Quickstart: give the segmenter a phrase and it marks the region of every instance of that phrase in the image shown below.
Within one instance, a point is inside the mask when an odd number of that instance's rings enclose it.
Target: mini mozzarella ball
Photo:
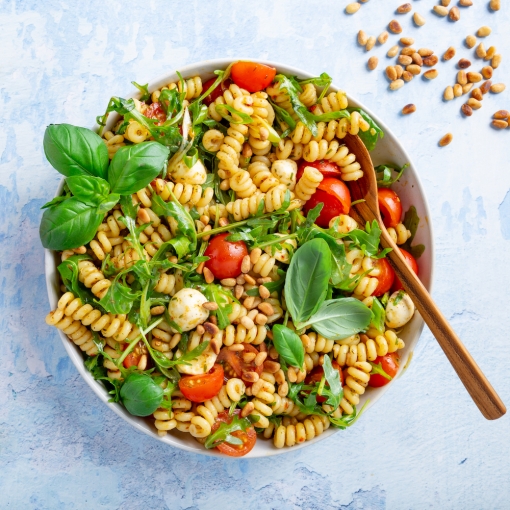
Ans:
[[[201,160],[198,160],[190,169],[183,160],[174,165],[170,173],[171,177],[175,182],[185,184],[200,185],[205,183],[207,176],[206,169]]]
[[[292,160],[289,159],[285,160],[277,160],[272,163],[271,172],[273,175],[275,177],[290,190],[293,191],[296,183],[297,167],[297,163]]]
[[[386,309],[386,317],[385,321],[387,326],[390,328],[400,328],[410,321],[414,314],[415,308],[414,304],[408,294],[402,291],[395,291],[390,297]],[[395,300],[401,292],[401,298],[395,305]]]
[[[189,365],[178,365],[177,369],[180,373],[190,375],[200,375],[205,374],[212,369],[216,361],[217,355],[213,351],[210,344],[201,355],[189,362]],[[176,357],[180,357],[180,353],[176,353]]]
[[[168,311],[171,319],[180,327],[182,331],[190,331],[207,320],[209,313],[202,305],[207,301],[206,297],[196,289],[186,288],[177,292],[172,298],[168,306]]]
[[[280,243],[281,249],[277,249],[273,255],[272,249],[274,245],[267,246],[264,250],[268,255],[273,256],[277,260],[286,264],[290,263],[288,250],[282,245],[287,243],[297,249],[297,241],[294,239],[288,239]],[[278,236],[283,237],[285,234],[277,233]]]

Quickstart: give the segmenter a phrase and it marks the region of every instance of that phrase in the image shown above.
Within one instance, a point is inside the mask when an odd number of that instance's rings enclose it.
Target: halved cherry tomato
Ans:
[[[227,90],[232,82],[230,79],[221,82],[209,95],[204,98],[203,102],[208,106],[220,96]],[[212,78],[203,84],[203,91],[205,92],[213,85],[217,78]]]
[[[224,372],[223,367],[219,364],[215,364],[211,370],[207,374],[192,376],[183,376],[179,381],[179,388],[185,398],[193,402],[203,402],[212,398],[218,394],[223,384],[224,376]]]
[[[240,87],[245,89],[251,93],[261,91],[271,84],[276,74],[276,69],[263,64],[252,62],[241,61],[234,64],[231,69],[231,76],[234,83]]]
[[[166,119],[166,114],[163,109],[160,102],[154,102],[148,106],[144,114],[145,116],[149,118],[158,120],[160,122],[164,122]]]
[[[228,349],[228,347],[223,347],[220,352],[217,358],[217,362],[224,362],[225,378],[229,379],[235,377],[242,377],[244,372],[256,372],[259,376],[263,370],[263,366],[256,366],[254,361],[248,362],[248,363],[244,361],[242,355],[248,353],[258,354],[259,352],[255,347],[250,344],[244,343],[244,351],[233,351]],[[253,383],[244,381],[246,385],[249,386]]]
[[[305,380],[305,384],[312,384],[316,382],[320,382],[324,374],[324,370],[322,366],[318,365],[319,366],[314,367],[310,373],[306,376]],[[343,387],[344,383],[344,375],[339,364],[334,360],[332,362],[332,367],[338,371],[340,378],[340,382]],[[316,398],[318,403],[326,402],[327,398],[319,395],[318,394]],[[329,387],[328,383],[325,384]]]
[[[330,177],[325,177],[312,197],[306,202],[303,210],[306,215],[310,210],[320,203],[324,204],[320,214],[315,223],[321,227],[328,228],[331,219],[342,214],[348,214],[350,209],[351,201],[349,190],[343,181]]]
[[[217,446],[217,449],[228,456],[239,457],[244,456],[252,450],[256,442],[257,435],[253,427],[249,427],[246,431],[234,431],[231,435],[240,439],[244,443],[241,445],[234,445],[224,442]],[[218,415],[215,422],[211,427],[212,432],[216,431],[219,427],[221,423],[231,423],[233,418],[228,411],[221,411]],[[239,414],[240,410],[235,410],[233,414]]]
[[[415,258],[407,251],[399,247],[401,253],[403,256],[406,262],[409,266],[415,273],[417,276],[419,271],[417,262]],[[398,277],[396,275],[392,288],[392,292],[398,291],[404,288],[403,287]]]
[[[151,368],[152,364],[151,359],[148,355],[147,349],[143,341],[139,341],[130,353],[126,357],[123,361],[123,367],[128,368],[139,365],[142,355],[146,354],[147,358],[146,369]],[[126,343],[122,346],[125,351],[129,344]]]
[[[373,294],[375,296],[380,296],[384,294],[390,290],[395,278],[395,273],[393,269],[389,263],[384,257],[375,261],[374,266],[380,270],[379,275],[375,276],[379,281],[378,285]]]
[[[382,216],[384,225],[388,228],[391,227],[395,227],[399,223],[402,216],[402,205],[398,196],[394,191],[388,188],[379,188],[378,193],[378,198],[379,206]]]
[[[395,352],[383,356],[379,356],[372,362],[377,365],[380,363],[382,368],[389,376],[393,378],[397,374],[399,367],[399,363],[400,359],[397,353]],[[380,387],[387,384],[391,381],[379,374],[373,374],[370,376],[369,385],[371,387]]]
[[[227,232],[215,236],[211,239],[207,248],[203,254],[209,258],[205,265],[214,275],[218,279],[235,278],[241,274],[241,267],[243,258],[248,254],[248,250],[244,241],[232,242],[224,240],[231,234]]]
[[[308,162],[304,160],[301,160],[298,165],[298,169],[296,179],[298,182],[304,171],[304,167],[310,166],[317,169],[322,173],[324,177],[335,177],[340,179],[341,175],[340,167],[334,163],[326,160],[321,160],[313,162]]]
[[[132,352],[126,356],[126,357],[123,362],[123,366],[126,368],[129,368],[133,366],[138,366],[141,356],[137,355]]]

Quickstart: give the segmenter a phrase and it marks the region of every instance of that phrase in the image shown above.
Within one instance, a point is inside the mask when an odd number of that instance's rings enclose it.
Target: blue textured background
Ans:
[[[461,9],[462,18],[456,25],[429,12],[436,1],[412,1],[413,8],[425,16],[428,24],[418,30],[409,17],[393,15],[400,1],[369,1],[352,17],[342,12],[348,1],[169,2],[71,1],[0,1],[0,202],[2,209],[0,232],[1,337],[0,366],[0,508],[29,509],[91,508],[252,509],[510,508],[510,444],[509,417],[491,423],[481,417],[429,332],[425,331],[408,372],[379,403],[352,428],[316,445],[275,458],[231,461],[206,458],[167,447],[131,428],[97,400],[70,363],[55,331],[43,323],[49,309],[43,274],[43,252],[38,239],[39,207],[52,197],[60,177],[43,158],[42,137],[46,124],[68,122],[89,127],[111,96],[131,91],[130,80],[144,82],[189,63],[215,57],[240,55],[286,62],[318,74],[327,70],[338,85],[355,95],[390,125],[413,157],[430,202],[437,249],[434,297],[503,398],[510,404],[508,327],[510,220],[510,129],[498,132],[490,127],[491,114],[498,109],[510,109],[510,91],[484,97],[483,108],[466,119],[460,115],[461,98],[444,104],[441,97],[445,86],[454,82],[456,60],[462,56],[472,59],[474,71],[483,66],[461,42],[484,23],[494,29],[484,46],[496,45],[504,60],[494,79],[510,85],[509,4],[496,14],[487,9],[488,0],[474,0],[475,6]],[[358,29],[377,36],[394,16],[402,22],[405,35],[416,38],[416,47],[432,47],[440,56],[450,44],[457,48],[457,59],[438,63],[439,77],[431,83],[418,78],[397,92],[389,93],[383,71],[388,61],[384,54],[398,37],[370,52],[380,57],[379,69],[370,73],[366,68],[367,55],[355,42]],[[439,138],[450,130],[455,136],[450,147],[437,148]],[[417,105],[417,113],[402,118],[400,109],[410,101]]]

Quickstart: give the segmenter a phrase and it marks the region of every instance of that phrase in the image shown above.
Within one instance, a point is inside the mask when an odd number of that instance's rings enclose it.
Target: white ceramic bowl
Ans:
[[[411,163],[401,181],[393,186],[400,196],[405,211],[413,204],[416,208],[421,221],[414,242],[423,244],[427,247],[419,262],[420,278],[429,291],[431,290],[434,254],[432,229],[428,207],[417,172],[409,156],[389,129],[379,117],[349,95],[349,105],[363,108],[385,132],[384,138],[378,141],[377,146],[371,154],[374,164],[394,163],[400,166],[406,163]],[[163,438],[159,437],[150,419],[139,418],[131,415],[119,404],[108,403],[110,396],[102,384],[94,380],[84,366],[82,353],[79,348],[70,341],[65,334],[58,330],[60,337],[67,352],[80,374],[102,402],[138,430],[165,444],[204,455],[223,456],[215,450],[207,450],[188,434],[173,431]],[[45,272],[51,310],[56,308],[60,293],[57,267],[59,260],[54,252],[45,250]],[[401,353],[402,367],[406,366],[419,339],[424,324],[422,319],[417,312],[412,320],[408,323],[400,336],[404,339],[406,346]],[[214,76],[212,71],[225,68],[233,61],[242,59],[229,58],[206,61],[190,65],[179,70],[185,79],[199,74],[204,81]],[[276,449],[271,441],[259,440],[254,448],[245,458],[253,458],[281,454],[291,450],[290,448]],[[365,412],[395,384],[399,383],[398,379],[381,388],[369,389],[361,399],[360,408],[366,399],[370,400],[361,419],[370,419],[370,414]],[[304,80],[313,76],[299,69],[275,62],[265,61],[264,63],[276,68],[279,73],[298,76]],[[176,82],[179,77],[173,72],[150,83],[150,91],[156,90],[169,83]],[[312,440],[293,447],[293,449],[302,448],[327,438],[338,430],[330,427],[324,434]],[[107,126],[111,127],[116,120],[112,114]],[[134,91],[127,97],[139,97],[139,91]],[[63,180],[57,191],[57,195],[61,194],[63,187]]]

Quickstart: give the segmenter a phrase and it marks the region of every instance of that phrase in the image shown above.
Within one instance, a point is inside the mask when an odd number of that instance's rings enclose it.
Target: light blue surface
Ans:
[[[400,1],[369,1],[352,17],[342,12],[348,1],[297,2],[159,1],[140,2],[5,1],[0,3],[0,137],[1,271],[0,470],[1,508],[59,509],[63,508],[278,509],[502,509],[510,507],[510,444],[509,417],[490,423],[480,415],[428,330],[424,333],[409,370],[390,392],[352,428],[314,446],[269,459],[231,461],[206,458],[167,447],[131,428],[97,400],[72,366],[55,331],[45,325],[44,317],[49,310],[43,273],[43,252],[38,239],[39,207],[52,197],[60,177],[43,158],[42,137],[46,124],[68,122],[89,127],[111,97],[131,91],[130,80],[145,82],[186,64],[209,58],[240,55],[281,61],[317,73],[328,71],[335,81],[384,119],[412,155],[428,195],[436,237],[435,298],[503,399],[510,404],[508,331],[510,220],[510,129],[498,132],[490,127],[491,114],[500,109],[510,110],[510,92],[485,96],[482,109],[466,119],[460,115],[461,98],[444,104],[441,91],[455,79],[455,62],[462,56],[472,59],[474,71],[485,65],[462,45],[464,37],[485,23],[494,29],[484,46],[495,45],[504,58],[492,81],[510,84],[509,2],[496,14],[487,9],[488,0],[475,0],[475,7],[461,9],[461,19],[456,25],[429,12],[436,1],[413,1],[411,6],[427,18],[426,26],[417,29],[409,16],[393,15]],[[400,19],[406,35],[416,38],[416,47],[430,47],[440,55],[451,45],[457,47],[457,58],[437,65],[439,77],[430,83],[418,77],[399,91],[389,93],[383,71],[389,61],[384,54],[398,37],[366,54],[355,42],[359,28],[376,37],[393,17]],[[437,141],[450,130],[455,138],[449,147],[438,149]],[[365,63],[370,55],[379,56],[379,69],[369,73]],[[416,103],[417,113],[403,118],[399,112],[406,103]]]

